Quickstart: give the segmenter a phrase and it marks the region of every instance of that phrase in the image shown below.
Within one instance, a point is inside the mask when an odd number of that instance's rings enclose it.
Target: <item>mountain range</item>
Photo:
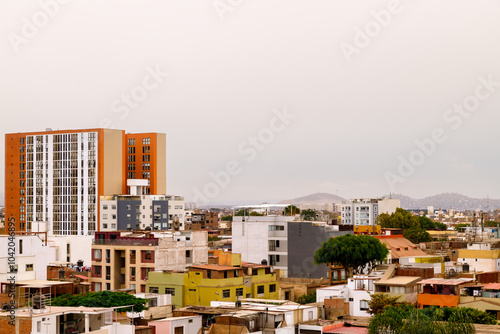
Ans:
[[[427,197],[421,199],[417,199],[401,194],[395,194],[379,196],[382,198],[391,198],[400,200],[402,208],[411,210],[420,209],[426,210],[428,206],[434,206],[434,210],[441,209],[446,210],[450,209],[461,210],[474,210],[478,209],[485,210],[492,210],[500,208],[500,199],[476,198],[469,197],[458,193],[444,193]],[[296,205],[300,204],[313,203],[317,204],[332,203],[338,204],[347,200],[339,196],[328,193],[316,193],[305,196],[282,201],[279,203],[288,203]]]

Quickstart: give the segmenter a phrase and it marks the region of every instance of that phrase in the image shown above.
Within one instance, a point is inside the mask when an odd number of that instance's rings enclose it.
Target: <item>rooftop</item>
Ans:
[[[433,279],[428,279],[418,282],[418,284],[422,284],[441,285],[459,285],[468,283],[473,281],[473,279],[471,278],[467,278],[449,279],[431,278]]]

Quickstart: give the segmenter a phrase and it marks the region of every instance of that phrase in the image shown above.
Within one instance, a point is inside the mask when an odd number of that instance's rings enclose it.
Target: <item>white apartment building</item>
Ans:
[[[185,218],[184,214],[185,210],[185,206],[184,197],[180,196],[172,195],[167,195],[166,198],[168,201],[168,206],[169,222],[170,226],[173,226],[174,218],[177,214],[178,219],[179,217],[180,230],[184,230],[185,224]]]
[[[16,275],[16,281],[31,280],[47,280],[47,265],[55,261],[55,253],[54,249],[48,246],[37,236],[32,235],[20,236],[15,236],[15,263],[11,268],[9,261],[9,256],[8,251],[9,247],[9,236],[5,235],[0,235],[0,249],[4,250],[0,256],[0,282],[6,282],[8,277],[12,275]]]
[[[340,209],[341,215],[341,221],[343,225],[361,225],[372,226],[379,214],[384,213],[391,214],[395,212],[396,208],[400,207],[400,199],[389,199],[385,198],[383,199],[354,199],[349,202],[343,202]]]
[[[327,277],[327,267],[323,265],[317,265],[313,263],[314,252],[321,247],[322,243],[333,237],[349,233],[338,231],[338,226],[331,226],[324,222],[316,222],[295,220],[295,217],[271,215],[267,216],[234,216],[232,224],[232,252],[242,254],[242,261],[256,263],[266,263],[279,270],[282,277],[316,278]]]
[[[381,279],[383,272],[373,272],[369,275],[356,275],[348,279],[348,284],[332,286],[316,289],[316,302],[324,302],[325,299],[336,298],[343,298],[345,302],[349,302],[349,315],[355,317],[372,317],[368,312],[369,307],[368,304],[371,299],[371,295],[375,293],[375,282]]]
[[[97,132],[84,132],[67,134],[27,135],[26,140],[26,212],[27,230],[31,231],[31,221],[49,221],[49,231],[57,235],[84,235],[91,234],[96,230],[97,222],[97,192],[98,158],[97,149],[98,143]]]

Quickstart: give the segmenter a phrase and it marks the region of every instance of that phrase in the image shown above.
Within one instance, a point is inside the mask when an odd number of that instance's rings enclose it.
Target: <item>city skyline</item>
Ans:
[[[499,121],[500,90],[499,45],[492,43],[500,33],[500,24],[496,18],[497,3],[488,0],[480,7],[466,1],[456,1],[452,9],[443,0],[416,4],[404,2],[365,2],[357,4],[334,4],[327,1],[287,3],[276,1],[263,4],[245,3],[224,12],[207,4],[132,3],[128,6],[90,1],[84,4],[60,4],[47,23],[30,30],[29,22],[44,9],[38,4],[5,3],[0,5],[0,35],[4,36],[0,49],[4,61],[0,63],[3,119],[0,128],[3,134],[54,129],[114,128],[134,132],[166,133],[167,194],[185,195],[187,201],[205,197],[209,203],[282,200],[320,192],[336,194],[345,198],[381,196],[393,192],[417,198],[452,192],[478,198],[500,198],[500,182],[496,175],[500,161],[493,148],[500,135],[494,130]],[[0,192],[4,193],[4,164],[0,164]],[[5,136],[0,137],[0,148],[5,148]],[[91,28],[86,18],[93,15]]]

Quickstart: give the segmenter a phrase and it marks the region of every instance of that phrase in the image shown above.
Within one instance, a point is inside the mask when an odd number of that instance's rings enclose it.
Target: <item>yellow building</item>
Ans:
[[[177,307],[183,307],[189,305],[209,306],[211,301],[230,301],[235,302],[240,299],[247,298],[279,299],[277,275],[271,271],[271,266],[241,262],[241,254],[221,253],[218,264],[210,264],[190,266],[187,272],[150,272],[146,291],[153,293],[166,293],[172,295],[172,303]]]

